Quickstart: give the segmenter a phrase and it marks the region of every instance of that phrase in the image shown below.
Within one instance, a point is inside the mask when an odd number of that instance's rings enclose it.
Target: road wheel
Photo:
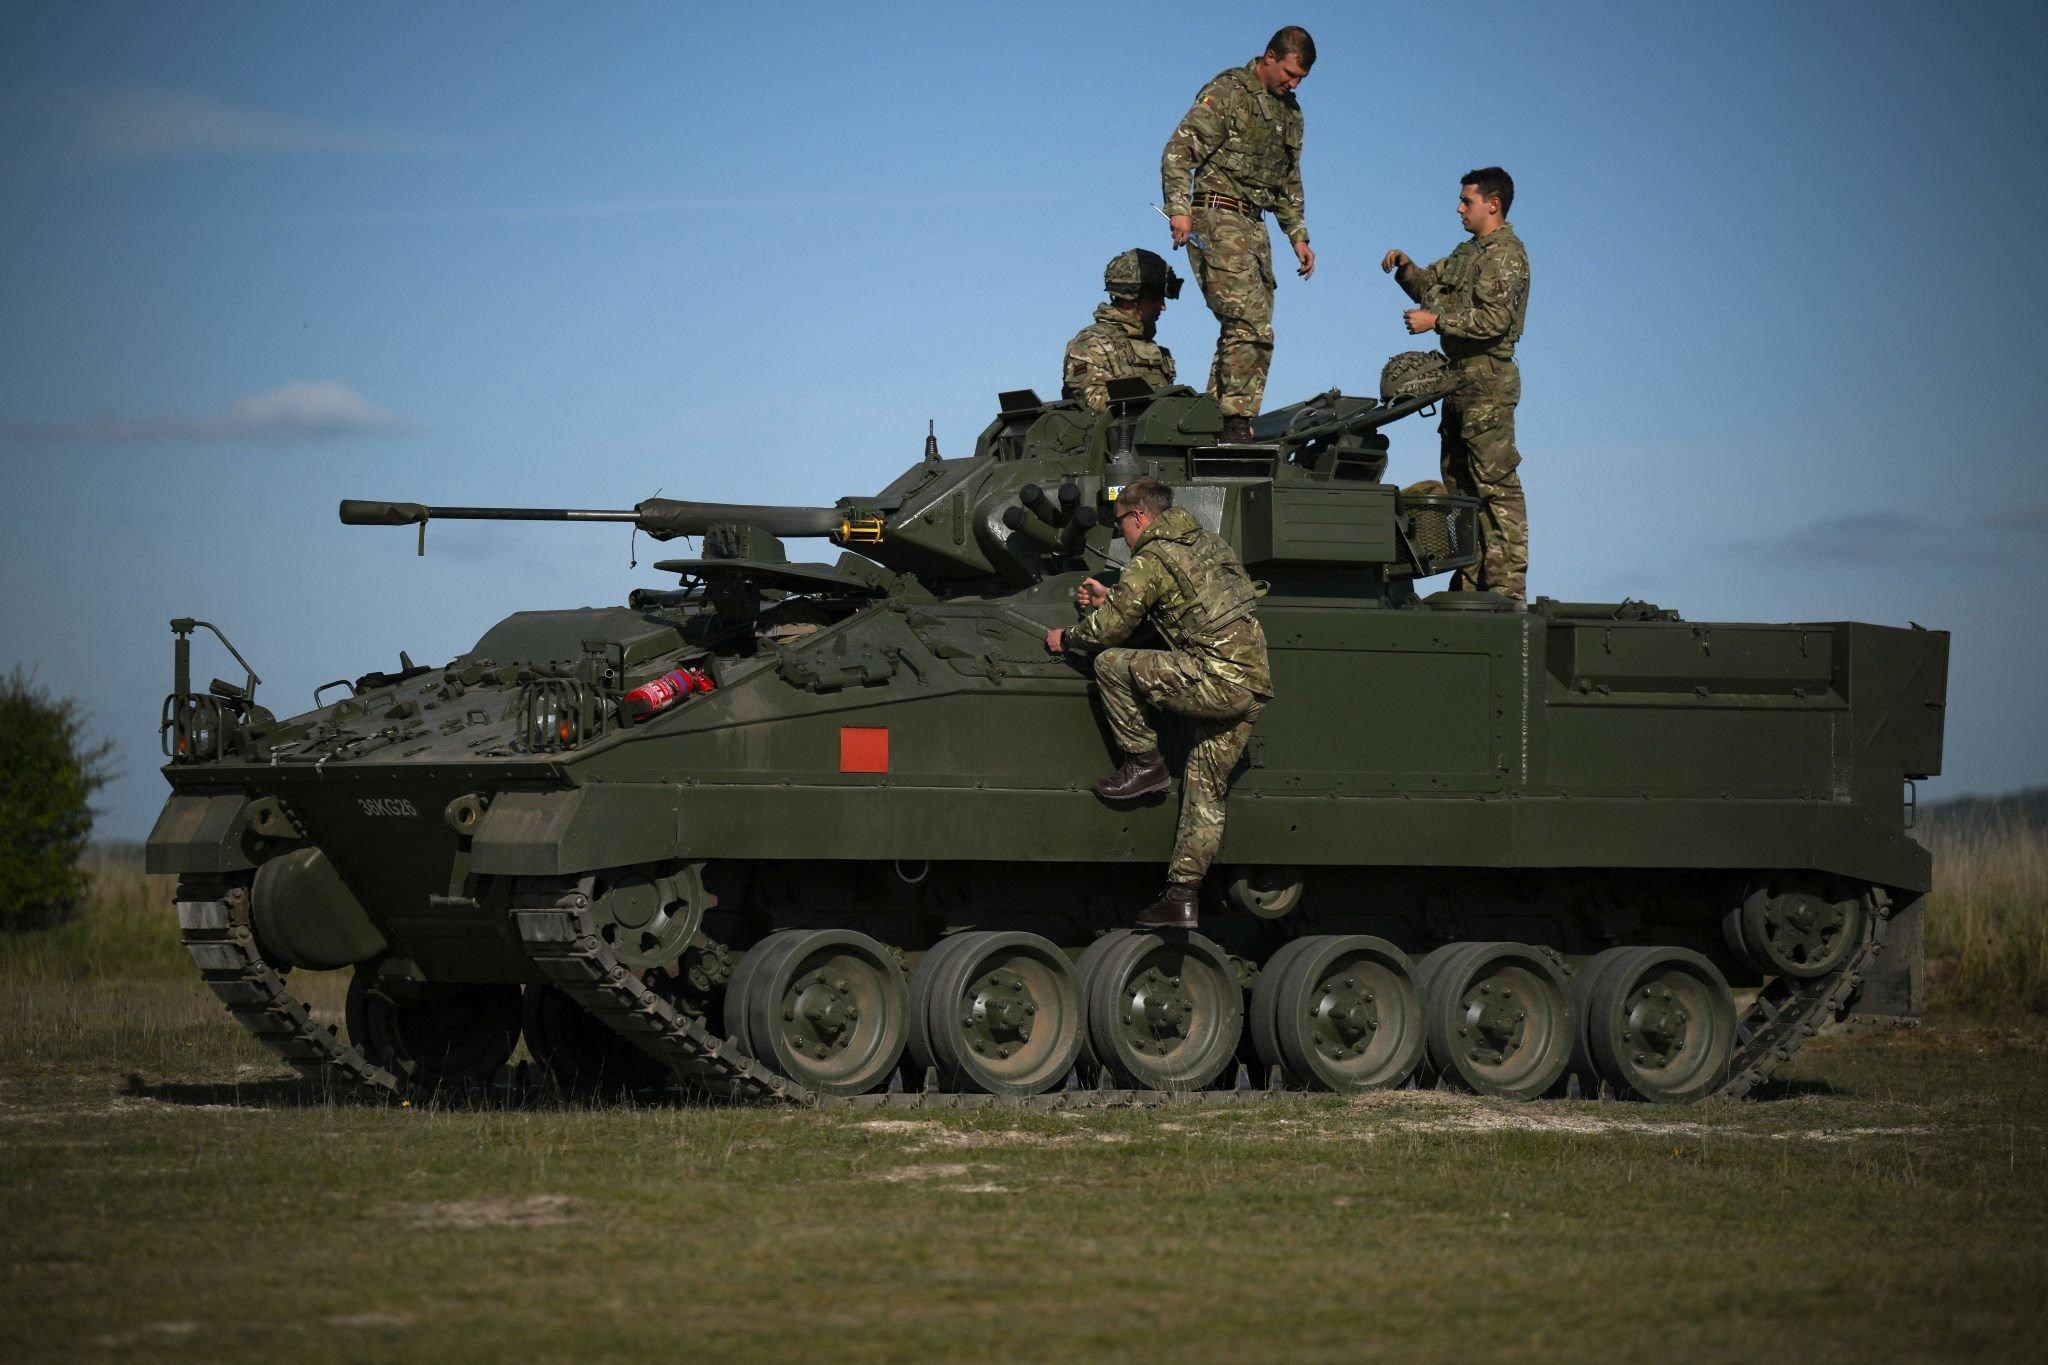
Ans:
[[[557,1085],[573,1095],[654,1089],[667,1084],[668,1070],[659,1061],[595,1017],[559,988],[543,984],[528,985],[524,993],[521,1030],[530,1053]]]
[[[1057,1087],[1071,1071],[1081,1048],[1084,1025],[1079,977],[1064,953],[1046,938],[1025,932],[974,931],[951,936],[926,956],[911,980],[911,1050],[920,1067],[936,1067],[942,1088],[1002,1095],[1034,1095]]]
[[[1365,934],[1300,938],[1285,945],[1264,968],[1253,993],[1250,1014],[1255,1043],[1262,1062],[1282,1065],[1293,1077],[1314,1087],[1334,1091],[1356,1091],[1397,1085],[1412,1074],[1422,1059],[1425,1043],[1422,1000],[1410,958],[1388,942]]]
[[[430,1086],[448,1082],[478,1082],[491,1079],[508,1060],[519,1038],[522,1018],[521,989],[515,984],[424,983],[380,980],[376,962],[355,968],[345,1002],[349,1038],[378,1064],[419,1084]]]
[[[1589,1073],[1608,1082],[1620,1096],[1662,1103],[1688,1103],[1707,1096],[1724,1084],[1735,1045],[1736,1013],[1732,996],[1720,971],[1700,953],[1677,947],[1625,947],[1606,950],[1589,961],[1572,981],[1579,1026],[1573,1064],[1583,1078]]]
[[[1131,1089],[1183,1091],[1203,1089],[1213,1083],[1233,1060],[1243,1022],[1243,992],[1221,948],[1198,933],[1175,930],[1166,935],[1138,929],[1116,930],[1091,946],[1083,987],[1086,1002],[1089,1049],[1117,1085]]]
[[[868,935],[845,929],[783,931],[761,941],[743,959],[727,997],[727,1025],[744,1022],[743,1041],[755,1058],[818,1093],[841,1096],[865,1093],[884,1083],[900,1061],[908,1036],[909,999],[903,973],[891,951]]]
[[[1575,1031],[1570,989],[1562,969],[1551,957],[1525,945],[1506,943],[1463,943],[1431,953],[1416,970],[1423,986],[1428,1058],[1434,1073],[1476,1093],[1527,1100],[1544,1094],[1559,1080],[1571,1058]]]

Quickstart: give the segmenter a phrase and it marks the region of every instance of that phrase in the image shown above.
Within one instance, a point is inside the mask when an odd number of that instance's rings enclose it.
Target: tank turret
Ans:
[[[1399,594],[1400,580],[1452,570],[1474,561],[1474,500],[1440,495],[1404,495],[1381,483],[1388,452],[1381,428],[1428,405],[1418,398],[1387,404],[1334,391],[1261,417],[1252,444],[1218,446],[1221,417],[1213,399],[1180,387],[1155,390],[1138,380],[1111,383],[1111,410],[1100,415],[1069,401],[1046,403],[1030,390],[1004,392],[998,412],[967,459],[939,460],[929,440],[927,456],[875,495],[841,498],[832,508],[730,505],[651,498],[625,510],[435,507],[411,502],[343,501],[340,520],[351,525],[420,525],[436,519],[556,520],[630,523],[658,540],[705,536],[720,527],[750,527],[777,538],[821,538],[887,569],[944,584],[994,583],[1014,590],[1069,570],[1105,568],[1117,554],[1106,506],[1122,484],[1144,474],[1166,481],[1201,523],[1230,540],[1250,569],[1280,571],[1306,587],[1320,570],[1334,589]]]

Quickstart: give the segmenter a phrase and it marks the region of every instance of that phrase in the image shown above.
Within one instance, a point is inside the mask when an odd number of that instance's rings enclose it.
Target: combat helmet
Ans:
[[[1149,250],[1138,248],[1125,251],[1108,262],[1104,276],[1106,290],[1112,298],[1135,298],[1150,295],[1160,295],[1168,299],[1178,299],[1183,282],[1164,258]]]
[[[1383,368],[1380,383],[1381,402],[1390,403],[1409,398],[1439,399],[1449,394],[1456,385],[1443,353],[1432,351],[1410,351],[1393,356]]]

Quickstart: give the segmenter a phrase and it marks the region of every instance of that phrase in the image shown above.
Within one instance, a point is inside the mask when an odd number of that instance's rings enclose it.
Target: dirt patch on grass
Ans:
[[[1774,1140],[1799,1140],[1828,1143],[1853,1141],[1861,1139],[1892,1137],[1919,1137],[1932,1136],[1937,1130],[1929,1125],[1884,1127],[1872,1126],[1773,1133],[1766,1136]]]
[[[860,1124],[863,1130],[910,1139],[909,1151],[956,1150],[991,1147],[1063,1147],[1078,1143],[1117,1144],[1128,1142],[1130,1138],[1125,1134],[1079,1132],[1051,1133],[1033,1132],[1015,1128],[992,1130],[954,1128],[933,1120],[883,1119]]]
[[[102,1347],[117,1348],[151,1342],[161,1343],[182,1340],[200,1332],[200,1324],[192,1321],[161,1321],[144,1324],[126,1333],[103,1335],[94,1339],[94,1344]]]
[[[1714,1137],[1787,1141],[1844,1142],[1870,1138],[1930,1136],[1937,1130],[1925,1125],[1830,1127],[1759,1132],[1731,1125],[1713,1125],[1679,1117],[1659,1118],[1655,1106],[1629,1105],[1616,1112],[1589,1113],[1581,1109],[1563,1110],[1550,1105],[1506,1102],[1456,1092],[1419,1090],[1371,1092],[1354,1097],[1347,1107],[1383,1118],[1385,1128],[1401,1133],[1476,1133],[1527,1132],[1582,1136],[1624,1134],[1686,1138]],[[1321,1124],[1321,1136],[1372,1141],[1377,1134],[1373,1127],[1338,1131]]]
[[[859,1125],[862,1129],[879,1134],[918,1134],[941,1130],[944,1126],[929,1120],[879,1119],[867,1121]]]
[[[877,1173],[873,1179],[893,1184],[939,1182],[941,1188],[952,1192],[971,1193],[1010,1193],[1012,1188],[989,1180],[970,1181],[966,1183],[946,1183],[966,1180],[976,1172],[998,1169],[987,1163],[928,1163],[891,1168]]]
[[[545,1194],[518,1198],[504,1196],[408,1206],[407,1212],[413,1221],[421,1225],[467,1228],[529,1227],[564,1225],[577,1220],[577,1202],[568,1195]]]
[[[877,1173],[874,1178],[889,1183],[897,1183],[965,1177],[974,1169],[973,1165],[962,1163],[932,1163],[928,1164],[898,1167]]]
[[[372,1310],[351,1314],[331,1315],[324,1320],[328,1326],[344,1329],[368,1330],[401,1328],[410,1325],[413,1319],[403,1314]]]

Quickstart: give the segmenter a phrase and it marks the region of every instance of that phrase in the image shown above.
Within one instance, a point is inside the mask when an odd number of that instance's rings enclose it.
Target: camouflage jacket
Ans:
[[[1142,378],[1156,387],[1173,383],[1176,371],[1170,350],[1145,336],[1145,326],[1135,316],[1107,302],[1096,307],[1093,322],[1070,339],[1065,351],[1063,369],[1063,397],[1081,399],[1086,407],[1100,412],[1107,409],[1106,385],[1110,380],[1128,377]]]
[[[1531,273],[1526,252],[1511,226],[1504,222],[1493,233],[1463,242],[1448,256],[1427,267],[1417,267],[1406,274],[1400,285],[1421,308],[1437,313],[1443,353],[1454,364],[1478,356],[1511,362],[1524,329]]]
[[[1194,655],[1213,678],[1243,686],[1262,698],[1274,695],[1265,639],[1253,609],[1258,593],[1237,556],[1225,540],[1203,529],[1183,507],[1171,507],[1141,534],[1121,577],[1104,602],[1066,633],[1068,645],[1088,649],[1119,645],[1148,617],[1172,649]]]
[[[1272,214],[1290,241],[1308,240],[1300,166],[1304,119],[1294,94],[1266,92],[1249,64],[1220,73],[1201,90],[1191,108],[1169,139],[1162,154],[1161,175],[1165,209],[1170,216],[1188,215],[1192,191],[1213,192],[1240,199]]]

